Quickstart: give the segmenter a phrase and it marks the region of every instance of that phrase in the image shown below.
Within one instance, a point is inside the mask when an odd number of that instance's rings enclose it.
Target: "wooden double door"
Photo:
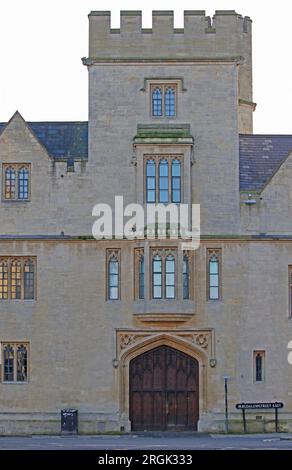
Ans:
[[[199,368],[197,360],[179,351],[167,346],[160,346],[133,359],[130,363],[130,418],[133,431],[162,430],[196,430],[199,413]]]

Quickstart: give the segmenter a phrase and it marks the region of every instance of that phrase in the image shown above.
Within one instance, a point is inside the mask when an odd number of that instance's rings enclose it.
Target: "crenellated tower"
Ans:
[[[238,133],[252,133],[253,125],[253,112],[256,106],[253,102],[252,89],[252,22],[248,15],[244,17],[233,10],[217,10],[212,18],[206,15],[204,10],[186,10],[184,14],[184,28],[174,28],[174,18],[173,11],[152,11],[152,29],[142,28],[142,11],[121,11],[120,29],[112,29],[110,23],[110,11],[92,11],[89,15],[89,57],[83,60],[85,65],[90,65],[105,62],[117,63],[124,60],[131,61],[160,61],[182,63],[192,61],[211,63],[217,60],[228,62],[234,62],[238,67]]]

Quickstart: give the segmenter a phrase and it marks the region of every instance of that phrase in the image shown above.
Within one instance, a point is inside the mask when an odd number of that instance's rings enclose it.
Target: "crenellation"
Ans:
[[[142,25],[142,12],[140,11],[121,11],[120,14],[120,32],[123,34],[130,34],[141,33]]]
[[[184,12],[184,16],[185,18],[191,16],[204,16],[206,15],[206,11],[204,10],[185,10]]]
[[[160,35],[158,36],[170,35],[174,33],[174,12],[172,11],[152,11],[152,27],[153,35]]]
[[[174,28],[174,12],[170,10],[163,11],[155,9],[152,13],[152,28],[142,28],[142,11],[121,11],[120,18],[120,28],[110,28],[111,16],[109,11],[103,12],[92,12],[89,16],[90,27],[89,56],[90,60],[105,58],[119,59],[136,58],[143,60],[150,58],[156,59],[161,57],[166,59],[207,57],[211,59],[220,57],[224,49],[224,59],[248,56],[250,52],[243,37],[243,32],[251,34],[251,23],[248,17],[244,18],[232,10],[223,11],[217,10],[212,18],[206,15],[205,10],[188,10],[184,12],[184,28]],[[128,34],[135,35],[135,40],[129,43]],[[214,35],[220,36],[220,41],[215,40]],[[171,37],[176,41],[170,42]]]
[[[249,16],[245,16],[243,20],[243,29],[244,33],[248,33],[251,34],[252,22],[251,18]]]

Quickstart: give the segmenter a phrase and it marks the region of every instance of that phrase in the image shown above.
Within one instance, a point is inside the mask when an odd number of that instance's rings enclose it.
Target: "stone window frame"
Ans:
[[[220,248],[207,248],[206,253],[207,254],[206,259],[206,274],[207,272],[206,281],[206,293],[207,301],[214,302],[222,301],[222,249]],[[212,287],[210,284],[211,275],[210,270],[210,261],[213,256],[217,257],[218,263],[218,298],[211,298],[210,293],[210,288]]]
[[[194,298],[194,275],[193,264],[194,260],[193,251],[189,250],[183,250],[182,263],[182,268],[181,272],[182,278],[182,297],[183,301],[188,300],[193,300]],[[188,297],[184,298],[184,258],[187,257],[188,259]]]
[[[117,302],[121,300],[121,249],[119,248],[107,248],[106,251],[106,301],[113,302]],[[118,263],[118,295],[116,299],[114,299],[110,298],[110,289],[109,266],[110,262],[112,259],[116,259]]]
[[[165,120],[169,120],[177,118],[178,114],[178,91],[179,87],[178,80],[151,80],[149,83],[149,89],[150,107],[149,105],[150,113],[150,118],[154,120],[162,119]],[[165,114],[165,93],[168,88],[173,88],[174,92],[175,100],[175,111],[174,115],[170,116]],[[156,88],[160,88],[162,91],[162,115],[157,116],[153,114],[153,105],[152,96],[153,92]]]
[[[31,163],[3,163],[2,166],[2,202],[8,203],[11,202],[22,202],[20,203],[30,202],[31,198]],[[13,198],[6,198],[6,169],[11,168],[15,173],[15,194]],[[19,198],[19,173],[22,169],[26,169],[28,172],[28,198]]]
[[[134,248],[134,296],[135,300],[145,300],[145,293],[146,295],[145,288],[145,255],[144,248]],[[143,295],[142,297],[141,288],[141,272],[140,267],[141,267],[140,263],[143,258],[144,266],[144,270],[143,291]]]
[[[253,382],[256,384],[260,384],[265,382],[265,378],[266,372],[265,368],[266,358],[266,351],[262,349],[260,350],[254,350],[253,353]],[[257,367],[257,357],[261,358],[261,378],[262,379],[258,380],[257,372],[258,374]]]
[[[292,319],[292,265],[289,265],[288,268],[288,293],[289,297],[288,302],[289,310],[288,314],[288,318]]]
[[[4,341],[0,342],[1,348],[1,365],[2,363],[1,372],[1,383],[9,385],[10,384],[28,384],[30,380],[30,342],[26,341]],[[18,380],[18,362],[17,351],[20,346],[25,346],[27,353],[26,376],[26,380]],[[14,352],[13,363],[13,380],[5,380],[5,368],[4,355],[6,346],[11,346]]]
[[[144,204],[165,204],[165,205],[173,203],[174,204],[181,204],[184,199],[184,156],[181,154],[172,153],[170,154],[144,154],[143,167],[143,184],[144,190],[143,192]],[[159,180],[159,162],[165,160],[168,162],[168,195],[169,199],[167,203],[159,202],[159,193],[160,189]],[[155,202],[147,202],[147,161],[155,161]],[[180,161],[180,202],[172,202],[172,184],[173,180],[172,171],[172,161]]]
[[[150,299],[156,301],[174,301],[178,300],[178,247],[150,247],[149,274]],[[158,298],[154,298],[153,285],[153,258],[158,255],[161,257],[162,263],[162,296]],[[174,259],[175,270],[174,275],[174,298],[166,298],[166,260],[169,255],[173,255]]]
[[[22,301],[27,302],[32,302],[36,301],[37,297],[37,258],[33,256],[0,256],[0,288],[1,294],[0,302],[12,301],[18,302]],[[33,298],[25,298],[25,284],[24,280],[25,276],[25,268],[28,263],[32,263],[34,269],[33,272]],[[20,286],[20,298],[13,298],[12,293],[12,285],[16,286],[16,291]],[[17,264],[20,264],[20,272],[18,273],[12,269],[14,264],[16,264],[16,270],[17,268]],[[7,297],[2,297],[5,293],[5,286],[7,286]],[[12,276],[13,272],[16,276],[13,283],[13,278]],[[3,272],[3,268],[6,264],[6,268]]]

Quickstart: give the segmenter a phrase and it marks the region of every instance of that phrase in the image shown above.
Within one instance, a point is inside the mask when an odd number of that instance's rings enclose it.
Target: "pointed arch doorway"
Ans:
[[[133,431],[162,430],[197,430],[197,424],[199,417],[199,365],[197,360],[190,356],[169,346],[160,346],[138,356],[131,360],[129,370],[129,378],[130,420]]]

